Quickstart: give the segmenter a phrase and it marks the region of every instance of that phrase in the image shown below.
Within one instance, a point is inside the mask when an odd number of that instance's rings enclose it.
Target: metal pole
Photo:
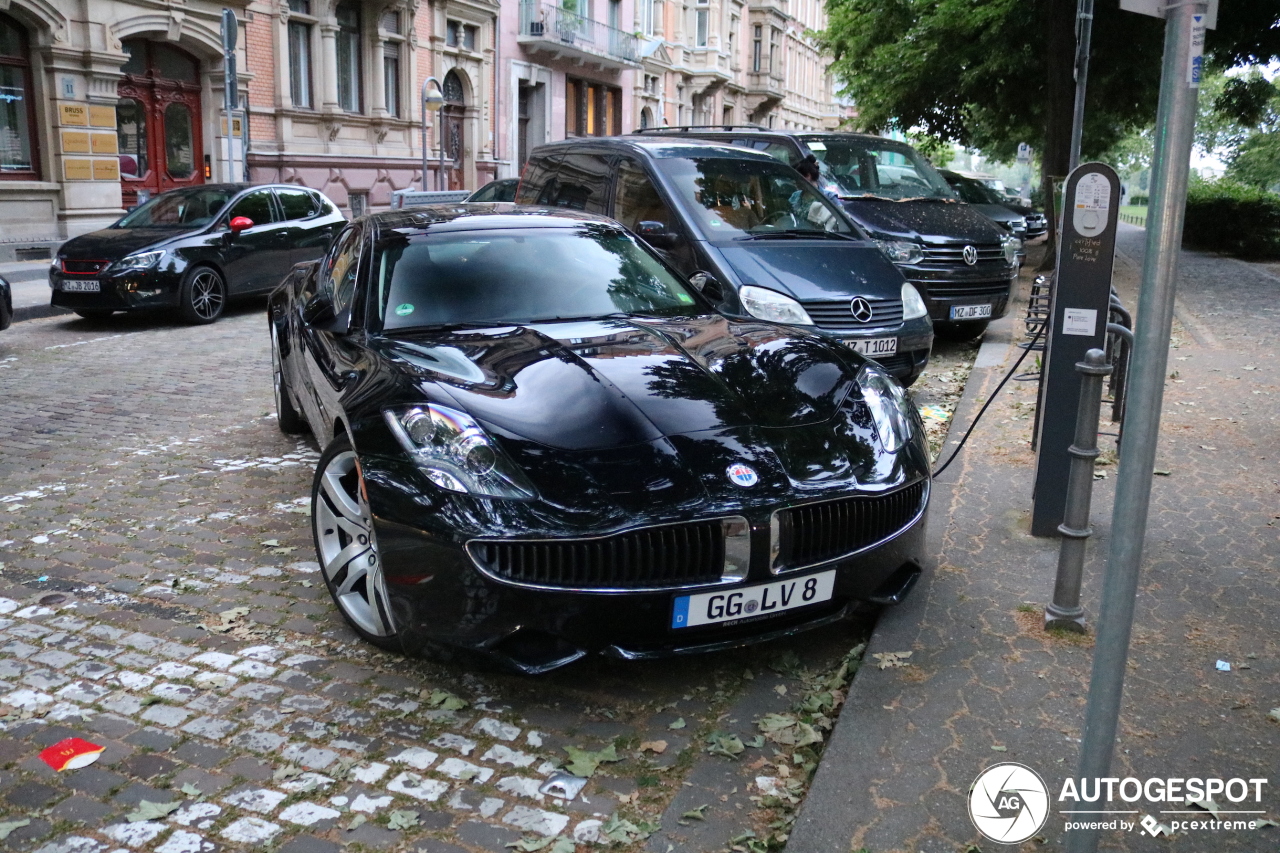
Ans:
[[[1075,67],[1076,87],[1068,175],[1079,165],[1084,114],[1094,4],[1092,0],[1078,0],[1077,21],[1077,51]]]
[[[432,111],[427,104],[427,97],[428,87],[433,83],[439,88],[439,81],[430,75],[423,83],[420,94],[421,124],[422,168],[422,191],[427,192],[427,179],[429,159],[428,135],[427,130],[427,116]]]
[[[1045,628],[1062,628],[1079,633],[1085,633],[1084,609],[1080,606],[1080,592],[1087,541],[1093,532],[1089,524],[1094,462],[1098,456],[1097,439],[1103,379],[1113,371],[1103,350],[1094,348],[1087,351],[1084,361],[1076,363],[1076,370],[1082,374],[1075,437],[1068,451],[1071,457],[1064,520],[1057,528],[1062,535],[1058,567],[1053,598],[1045,613]]]
[[[1203,42],[1203,17],[1198,27],[1192,17],[1205,14],[1207,3],[1185,3],[1167,8],[1161,91],[1157,121],[1152,193],[1143,273],[1125,426],[1125,446],[1120,463],[1114,505],[1109,558],[1104,580],[1078,776],[1079,780],[1109,777],[1121,702],[1150,497],[1150,488],[1159,428],[1181,240],[1198,88],[1190,83],[1193,60],[1193,36]],[[1067,853],[1095,853],[1099,840],[1096,828],[1068,832]]]

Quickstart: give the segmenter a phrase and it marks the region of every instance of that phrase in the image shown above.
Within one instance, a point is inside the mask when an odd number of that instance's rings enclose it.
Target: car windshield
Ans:
[[[948,179],[952,186],[964,202],[974,204],[1008,204],[1009,200],[980,181],[959,175]]]
[[[236,193],[236,189],[201,187],[167,192],[157,196],[128,214],[112,227],[119,228],[174,228],[189,229],[201,227],[213,221]]]
[[[576,228],[534,228],[455,232],[406,237],[398,234],[380,241],[375,267],[384,330],[463,325],[511,325],[563,319],[577,319],[620,315],[678,316],[707,310],[682,282],[628,234],[614,226],[586,223]]]
[[[847,199],[868,196],[896,200],[915,198],[955,199],[956,195],[944,179],[910,146],[890,140],[874,138],[809,137],[802,140],[818,160],[823,189]]]
[[[853,229],[838,210],[815,186],[790,167],[775,162],[721,158],[671,158],[657,160],[659,167],[668,177],[709,238],[735,238],[773,232],[832,232],[853,236]]]

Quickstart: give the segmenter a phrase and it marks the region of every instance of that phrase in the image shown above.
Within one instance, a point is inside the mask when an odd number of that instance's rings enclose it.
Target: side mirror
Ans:
[[[721,283],[710,273],[703,271],[698,271],[689,276],[689,281],[696,289],[713,302],[721,302],[724,298],[724,292]]]
[[[676,246],[679,240],[679,236],[669,231],[664,223],[656,221],[640,221],[638,225],[638,235],[656,249],[670,249]]]
[[[232,217],[229,223],[229,227],[233,235],[237,235],[243,231],[254,227],[254,222],[250,218],[242,216]]]
[[[315,294],[303,307],[302,316],[303,321],[309,325],[320,325],[328,323],[335,319],[335,311],[332,299],[329,294],[322,291]]]

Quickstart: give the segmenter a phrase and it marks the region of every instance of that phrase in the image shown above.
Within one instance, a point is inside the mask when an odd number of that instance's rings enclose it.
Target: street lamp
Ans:
[[[422,190],[426,192],[426,183],[428,168],[427,122],[428,114],[439,111],[446,102],[439,81],[434,77],[428,77],[423,84],[421,92],[422,114],[421,134],[422,140]],[[439,191],[443,169],[444,157],[443,137],[440,146],[440,167],[437,172],[436,186]]]

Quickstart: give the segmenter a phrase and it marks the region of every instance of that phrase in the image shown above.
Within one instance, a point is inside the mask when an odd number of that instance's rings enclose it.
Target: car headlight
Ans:
[[[808,325],[814,325],[812,320],[799,302],[778,292],[765,288],[747,285],[740,289],[739,296],[747,312],[756,317],[764,320],[781,323]]]
[[[903,306],[903,320],[910,320],[928,316],[928,310],[924,301],[915,287],[909,283],[903,283],[901,290],[901,298]]]
[[[385,411],[384,416],[395,437],[434,484],[445,490],[484,496],[511,498],[529,498],[534,496],[533,488],[524,475],[474,419],[461,411],[434,404],[397,411]]]
[[[148,269],[156,266],[165,254],[163,250],[135,253],[115,262],[112,266],[115,271],[139,270]]]
[[[1004,259],[1007,264],[1012,265],[1016,262],[1018,251],[1020,247],[1020,241],[1015,237],[1011,235],[1006,235],[1002,240],[1002,247]]]
[[[885,451],[895,453],[912,439],[912,421],[909,402],[902,387],[878,365],[866,364],[860,371],[857,379],[863,398],[869,409],[881,444]]]
[[[881,250],[892,262],[902,264],[912,264],[919,263],[924,258],[923,249],[919,244],[908,241],[888,241],[876,240],[876,244]]]

